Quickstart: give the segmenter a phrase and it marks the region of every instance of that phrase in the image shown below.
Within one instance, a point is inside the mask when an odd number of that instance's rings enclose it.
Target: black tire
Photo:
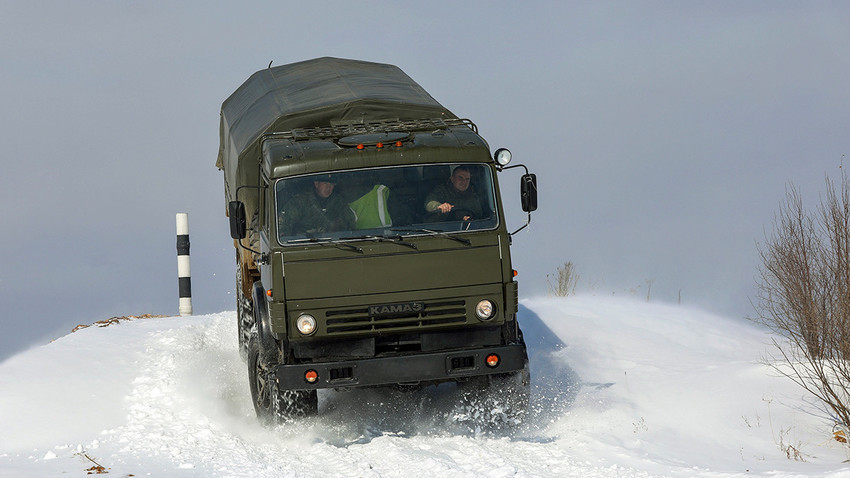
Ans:
[[[504,431],[509,431],[520,425],[525,421],[528,409],[530,391],[530,375],[527,359],[523,369],[515,372],[475,377],[465,382],[458,382],[458,388],[460,395],[459,402],[455,408],[453,417],[456,422],[469,427],[471,431],[497,432]]]
[[[255,323],[252,299],[244,294],[241,266],[239,262],[238,252],[237,255],[236,287],[237,309],[237,319],[238,341],[239,352],[243,362],[248,360],[248,343],[251,336],[255,333],[254,329]]]
[[[247,347],[247,359],[249,383],[253,405],[258,418],[263,422],[266,422],[272,418],[272,394],[271,385],[273,381],[268,366],[262,361],[256,340],[250,340]]]
[[[261,423],[268,425],[273,425],[285,422],[294,418],[311,416],[316,414],[318,409],[317,391],[307,391],[280,390],[274,371],[274,363],[268,363],[264,360],[256,337],[252,337],[248,342],[247,355],[249,382],[252,400],[256,414]]]

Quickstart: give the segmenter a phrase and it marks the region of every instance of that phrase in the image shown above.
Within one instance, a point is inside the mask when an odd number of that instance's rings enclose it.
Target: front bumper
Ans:
[[[526,347],[521,344],[487,347],[473,350],[431,353],[334,362],[328,362],[278,366],[276,371],[280,390],[311,390],[329,388],[359,387],[407,383],[452,381],[460,378],[518,371],[524,368],[527,358]],[[499,366],[489,368],[484,359],[491,354],[499,355]],[[307,371],[315,371],[319,378],[313,383],[308,383],[305,378]]]

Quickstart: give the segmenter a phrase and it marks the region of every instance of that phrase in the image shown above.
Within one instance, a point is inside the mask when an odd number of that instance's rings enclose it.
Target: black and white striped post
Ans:
[[[191,283],[190,250],[188,219],[188,213],[177,213],[176,217],[178,268],[179,296],[179,316],[185,316],[192,315]]]

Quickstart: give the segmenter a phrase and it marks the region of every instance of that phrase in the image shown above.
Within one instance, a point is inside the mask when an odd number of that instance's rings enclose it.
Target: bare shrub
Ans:
[[[553,281],[552,274],[547,274],[547,281],[549,285],[550,293],[559,297],[564,297],[573,295],[579,278],[574,265],[570,260],[557,268],[557,274]]]
[[[850,318],[850,184],[843,174],[839,188],[830,179],[826,178],[826,193],[816,211],[806,212],[799,192],[792,186],[788,187],[785,200],[774,222],[774,231],[759,248],[761,263],[758,288],[757,320],[770,328],[776,336],[773,340],[778,354],[771,363],[779,372],[793,380],[823,403],[835,421],[845,426],[850,426]]]

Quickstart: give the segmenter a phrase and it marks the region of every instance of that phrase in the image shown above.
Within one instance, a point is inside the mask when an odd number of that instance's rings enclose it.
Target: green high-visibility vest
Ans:
[[[349,206],[354,213],[355,217],[355,229],[361,229],[378,228],[392,225],[392,221],[387,206],[387,199],[390,191],[387,186],[380,184],[375,186],[368,192],[353,202],[349,203]]]

